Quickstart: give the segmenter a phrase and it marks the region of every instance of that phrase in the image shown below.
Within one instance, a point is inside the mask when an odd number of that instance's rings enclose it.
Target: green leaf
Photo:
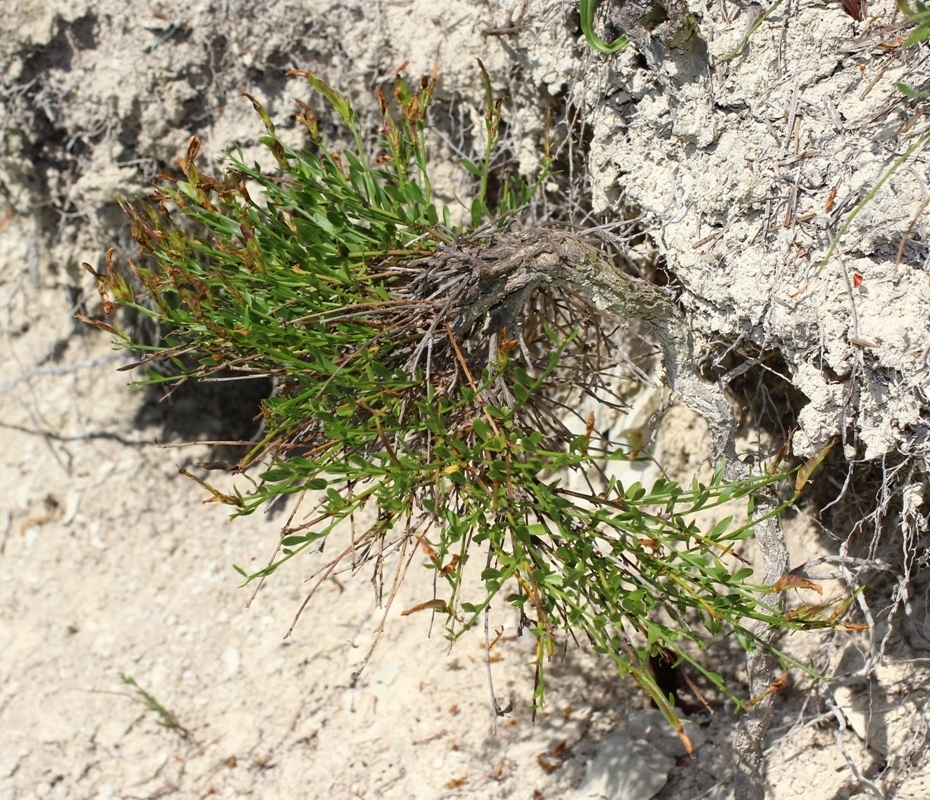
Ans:
[[[807,460],[797,472],[795,487],[796,492],[801,492],[815,470],[822,462],[832,448],[835,443],[835,440],[824,447],[819,453]]]
[[[591,48],[603,54],[614,54],[625,48],[629,42],[628,38],[622,35],[609,44],[594,33],[594,23],[597,0],[580,0],[579,6],[582,31],[586,41]]]
[[[709,534],[707,534],[707,538],[713,541],[717,540],[724,534],[731,524],[733,520],[733,516],[731,515],[724,518],[717,523]]]
[[[900,91],[907,96],[918,99],[925,99],[930,97],[930,92],[923,92],[915,90],[908,85],[902,82],[899,82],[895,84],[899,91]],[[903,46],[908,46],[908,42],[913,43],[921,40],[919,39],[914,42],[910,42],[910,38]]]
[[[281,467],[279,468],[271,469],[259,475],[259,479],[263,481],[272,483],[281,482],[287,480],[292,480],[296,477],[292,468],[286,467]]]
[[[310,84],[325,97],[332,107],[342,118],[345,123],[351,128],[355,128],[355,114],[346,98],[327,83],[315,75],[308,73],[303,73]]]
[[[460,165],[468,171],[475,175],[480,177],[482,174],[482,170],[475,163],[470,160],[462,157],[459,161]]]
[[[489,440],[495,436],[495,434],[492,428],[480,418],[475,418],[472,423],[475,431],[483,440]]]

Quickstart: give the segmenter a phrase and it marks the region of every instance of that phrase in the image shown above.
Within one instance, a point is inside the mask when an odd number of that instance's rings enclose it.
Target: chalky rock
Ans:
[[[611,735],[603,744],[598,754],[589,767],[586,777],[575,793],[575,800],[648,800],[656,795],[667,783],[668,773],[675,764],[674,758],[664,754],[647,742],[623,733]]]

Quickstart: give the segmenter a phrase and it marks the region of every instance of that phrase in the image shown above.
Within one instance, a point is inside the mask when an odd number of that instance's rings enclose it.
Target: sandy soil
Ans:
[[[493,663],[495,689],[515,707],[492,735],[482,636],[479,631],[450,649],[425,617],[398,615],[430,594],[428,572],[411,574],[371,663],[356,683],[351,681],[380,618],[366,573],[328,583],[288,640],[283,635],[304,594],[309,566],[274,576],[247,610],[248,590],[240,589],[232,564],[267,558],[282,520],[254,518],[232,522],[176,469],[207,456],[208,448],[168,449],[152,443],[165,435],[164,414],[141,392],[130,393],[104,336],[71,331],[67,299],[60,290],[31,286],[25,278],[9,282],[4,362],[17,368],[4,387],[4,462],[12,481],[0,507],[0,679],[0,780],[6,797],[318,797],[566,797],[582,783],[603,743],[628,728],[652,750],[666,751],[663,798],[725,797],[733,716],[720,702],[717,717],[695,716],[696,758],[688,760],[631,683],[619,680],[593,657],[570,647],[551,665],[549,706],[531,723],[532,642],[517,639],[505,611],[495,621],[505,629]],[[772,798],[846,798],[855,784],[835,743],[835,719],[811,713],[817,702],[796,673],[794,691],[786,691],[772,748]],[[707,445],[702,424],[682,410],[670,416],[663,440],[679,443],[666,457],[687,467],[692,446]],[[875,772],[887,752],[901,760],[921,751],[910,733],[876,752],[848,730],[843,740],[861,768]],[[919,673],[909,669],[883,678],[881,704],[906,701],[909,713],[920,714],[922,695],[909,690]],[[167,730],[120,676],[132,677],[184,726]],[[790,641],[793,655],[811,654],[843,644],[796,636]],[[796,552],[818,547],[805,525],[792,537]],[[884,742],[886,708],[871,708]],[[26,325],[39,308],[44,323]],[[738,658],[726,667],[739,680]],[[212,418],[203,411],[198,421],[208,427]],[[58,340],[68,343],[54,360]]]
[[[514,705],[493,733],[481,631],[450,648],[424,615],[398,615],[430,594],[428,573],[408,579],[370,665],[352,682],[380,619],[366,573],[329,582],[289,639],[283,637],[306,589],[309,566],[274,576],[251,605],[231,566],[268,558],[282,520],[276,517],[231,521],[177,470],[211,454],[205,446],[177,450],[152,443],[242,435],[241,397],[191,395],[165,407],[143,392],[132,392],[106,337],[75,325],[75,304],[95,293],[79,262],[100,264],[107,245],[132,253],[114,195],[131,195],[199,134],[211,159],[236,140],[254,148],[258,129],[237,90],[254,91],[280,119],[303,90],[281,76],[290,67],[318,70],[358,99],[408,57],[415,72],[443,63],[442,101],[450,119],[473,120],[479,95],[475,55],[510,92],[515,162],[528,171],[536,165],[548,108],[582,107],[588,114],[595,203],[610,215],[635,204],[654,226],[650,246],[683,281],[683,299],[716,357],[725,349],[779,371],[801,392],[799,454],[843,433],[850,464],[888,463],[903,516],[874,520],[882,556],[916,544],[926,527],[923,499],[928,292],[924,261],[925,162],[916,160],[845,235],[858,243],[842,266],[814,274],[830,238],[814,230],[832,192],[847,213],[902,149],[896,136],[915,110],[893,96],[895,79],[923,80],[924,62],[857,39],[881,29],[856,27],[835,5],[788,9],[798,39],[786,38],[798,69],[784,72],[784,23],[775,16],[745,61],[735,62],[714,86],[666,77],[683,92],[675,102],[657,90],[632,52],[601,60],[580,47],[573,3],[484,3],[477,0],[294,4],[22,0],[0,11],[3,116],[0,164],[0,454],[7,478],[0,496],[0,798],[285,797],[289,798],[590,797],[612,766],[626,777],[609,791],[628,800],[728,798],[734,716],[723,702],[693,720],[695,758],[687,758],[635,688],[589,654],[569,646],[551,666],[548,707],[531,721],[532,645],[502,610],[493,671],[495,690]],[[768,752],[770,797],[828,800],[858,796],[929,797],[926,583],[914,566],[908,595],[895,576],[872,580],[864,598],[875,622],[871,633],[791,636],[780,646],[835,679],[815,686],[796,671],[780,694]],[[666,416],[659,438],[662,462],[684,475],[705,466],[709,441],[702,423],[678,408]],[[837,552],[857,520],[828,530],[810,509],[787,525],[794,564]],[[728,26],[715,6],[699,9],[713,56],[738,42],[746,17],[736,6]],[[746,681],[740,655],[723,650],[710,656],[735,682]],[[756,227],[783,219],[792,186],[795,224],[754,239]],[[854,41],[859,49],[823,60],[827,47],[802,43]],[[817,278],[811,295],[785,313],[792,291]],[[165,710],[154,712],[121,676],[131,678]],[[890,634],[882,614],[906,598]],[[831,107],[846,120],[872,120],[838,132]],[[894,266],[900,239],[907,232],[906,258]],[[449,197],[461,176],[448,169]],[[822,222],[833,233],[841,216]],[[864,278],[847,293],[845,279]]]

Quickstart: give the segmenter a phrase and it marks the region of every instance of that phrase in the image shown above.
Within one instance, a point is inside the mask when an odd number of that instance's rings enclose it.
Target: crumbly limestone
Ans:
[[[804,397],[793,449],[803,457],[840,438],[850,459],[876,460],[906,454],[919,474],[927,453],[926,414],[930,325],[926,237],[927,161],[919,148],[900,161],[924,134],[919,101],[904,100],[895,82],[927,88],[922,50],[901,51],[893,1],[877,0],[863,24],[844,14],[840,3],[786,4],[759,27],[741,53],[727,60],[751,23],[754,5],[691,2],[701,37],[654,75],[631,48],[611,58],[589,52],[578,32],[576,3],[557,0],[305,0],[285,4],[236,0],[21,0],[0,5],[0,257],[3,461],[13,486],[0,500],[0,791],[17,797],[240,796],[393,798],[571,796],[622,719],[635,721],[643,701],[600,663],[571,649],[552,664],[547,683],[552,704],[531,723],[530,643],[503,607],[493,622],[503,633],[493,664],[496,693],[514,700],[514,710],[489,738],[483,636],[467,639],[448,652],[423,614],[396,616],[432,595],[428,580],[409,580],[374,661],[354,686],[349,683],[378,621],[366,580],[339,575],[288,641],[280,638],[306,587],[287,570],[270,582],[248,610],[229,565],[267,558],[280,523],[276,518],[230,523],[175,469],[208,453],[154,448],[156,412],[127,392],[119,358],[97,334],[76,331],[70,315],[82,289],[91,303],[96,293],[80,262],[99,267],[109,245],[124,259],[134,253],[116,197],[133,198],[198,135],[209,170],[234,143],[258,159],[261,126],[240,89],[256,95],[288,137],[298,137],[291,98],[309,99],[305,81],[284,76],[288,68],[316,71],[374,116],[371,95],[406,60],[410,76],[441,67],[435,133],[440,195],[454,202],[466,183],[453,164],[479,133],[460,134],[462,122],[480,128],[482,89],[475,58],[482,58],[496,89],[509,92],[504,113],[516,165],[529,175],[539,164],[548,125],[573,109],[584,112],[593,206],[611,217],[641,212],[653,247],[680,284],[680,300],[709,363],[723,354],[773,364]],[[927,796],[930,770],[921,755],[928,727],[920,661],[850,682],[834,699],[847,722],[838,739],[863,776],[901,798]],[[809,725],[803,693],[785,689],[769,757],[771,798],[825,800],[857,791],[830,718]],[[732,718],[723,713],[697,722],[706,734],[694,760],[679,757],[658,797],[726,796]],[[705,431],[678,418],[660,449],[699,462],[710,449]],[[118,679],[129,674],[179,718],[190,736],[163,728]],[[905,519],[914,531],[926,529],[922,489],[915,483],[904,494]],[[781,645],[802,660],[831,648],[795,635]],[[836,551],[806,528],[802,561]],[[917,634],[896,644],[898,658],[922,657],[923,640]]]

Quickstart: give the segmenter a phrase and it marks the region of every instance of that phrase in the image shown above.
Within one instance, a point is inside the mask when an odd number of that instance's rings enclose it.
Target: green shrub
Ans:
[[[266,129],[262,139],[278,166],[270,173],[233,155],[223,177],[208,177],[195,166],[198,143],[192,139],[179,181],[167,177],[147,202],[125,206],[140,253],[129,280],[119,276],[108,253],[108,274],[98,276],[103,297],[152,318],[168,335],[147,347],[103,321],[96,322],[142,356],[151,382],[188,380],[226,371],[274,378],[276,389],[262,406],[263,432],[233,470],[249,481],[248,491],[223,492],[195,478],[238,517],[291,493],[313,506],[306,519],[289,519],[273,563],[244,578],[258,581],[305,551],[313,550],[349,518],[371,522],[319,571],[317,586],[337,569],[374,563],[379,576],[383,553],[397,553],[396,579],[383,591],[388,609],[407,566],[421,548],[436,577],[434,597],[419,607],[444,616],[451,639],[479,622],[497,596],[518,609],[522,627],[536,636],[536,700],[542,702],[545,669],[560,630],[577,633],[639,683],[681,733],[672,701],[656,683],[648,660],[663,650],[690,664],[742,705],[694,652],[733,634],[746,649],[760,646],[750,627],[759,621],[787,629],[833,626],[841,609],[819,604],[783,613],[776,602],[765,603],[738,546],[752,534],[752,524],[734,524],[731,514],[707,531],[694,521],[698,512],[742,501],[786,476],[767,472],[734,483],[718,470],[710,481],[683,486],[664,476],[652,486],[624,486],[609,474],[611,465],[636,456],[594,434],[595,414],[571,416],[585,398],[616,408],[622,403],[611,387],[624,357],[615,319],[576,287],[573,270],[606,271],[610,264],[596,250],[557,230],[522,230],[514,220],[536,187],[505,182],[494,202],[488,197],[501,112],[485,72],[486,142],[483,158],[463,164],[475,176],[477,191],[462,227],[431,199],[426,147],[427,111],[437,81],[433,74],[413,89],[398,77],[392,105],[379,93],[384,125],[373,156],[347,99],[314,75],[303,73],[356,140],[354,150],[330,151],[320,137],[314,112],[302,102],[298,116],[311,142],[305,151],[285,145],[265,109],[250,97]],[[479,571],[484,590],[477,597],[465,593],[464,574]],[[150,368],[165,359],[175,364],[174,376]],[[568,488],[566,475],[580,474],[582,490]]]

